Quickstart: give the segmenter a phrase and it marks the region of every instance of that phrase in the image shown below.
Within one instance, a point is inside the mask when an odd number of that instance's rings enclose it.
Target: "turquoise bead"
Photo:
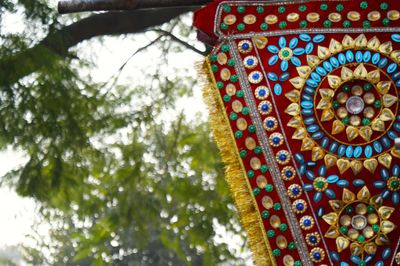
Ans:
[[[361,146],[357,146],[354,150],[353,156],[355,157],[353,158],[359,158],[361,155],[363,151],[362,147]]]
[[[400,42],[400,34],[392,34],[392,40],[396,42]]]
[[[371,60],[371,52],[369,51],[367,51],[364,53],[363,60],[366,64],[367,63]]]
[[[346,156],[347,158],[351,158],[353,156],[354,148],[352,146],[348,146],[346,150]]]
[[[338,62],[339,60],[340,64],[344,65],[342,64],[346,64],[346,56],[342,53],[341,52],[338,56]]]
[[[376,65],[380,60],[380,54],[379,53],[375,53],[372,57],[372,63]]]
[[[349,63],[353,62],[354,60],[354,55],[352,51],[350,50],[349,49],[346,53],[346,58]]]
[[[307,109],[312,109],[314,105],[313,104],[311,101],[302,101],[301,103],[301,107]]]
[[[381,153],[382,151],[382,146],[378,141],[374,141],[373,144],[374,149],[377,153]]]
[[[364,153],[365,157],[370,158],[372,155],[373,151],[371,146],[369,145],[365,147]]]

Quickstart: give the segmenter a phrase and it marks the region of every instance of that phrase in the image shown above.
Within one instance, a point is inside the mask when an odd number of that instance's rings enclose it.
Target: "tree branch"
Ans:
[[[0,69],[7,69],[7,75],[0,75],[0,86],[9,86],[15,83],[20,79],[36,71],[40,71],[41,67],[51,65],[51,60],[55,60],[57,57],[42,58],[42,54],[49,54],[48,52],[64,57],[68,55],[68,49],[81,42],[98,36],[117,35],[141,32],[150,27],[156,26],[165,23],[182,14],[194,10],[188,6],[187,8],[160,10],[161,9],[143,10],[137,10],[126,12],[112,12],[93,15],[64,27],[50,32],[41,42],[29,49],[7,57],[0,58]]]
[[[60,14],[88,11],[97,11],[126,10],[141,9],[152,8],[175,7],[202,6],[207,3],[212,2],[212,0],[61,0],[58,4],[58,10]]]
[[[160,29],[153,29],[148,31],[154,31],[160,33],[161,33],[166,36],[170,37],[173,41],[177,42],[187,48],[203,56],[207,56],[208,54],[208,52],[206,51],[202,51],[198,49],[186,42],[180,39],[174,35],[170,32]]]

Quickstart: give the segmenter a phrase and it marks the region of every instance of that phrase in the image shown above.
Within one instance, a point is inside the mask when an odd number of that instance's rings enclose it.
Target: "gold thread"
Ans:
[[[256,265],[277,265],[275,259],[272,255],[272,250],[268,241],[263,222],[258,207],[258,205],[252,194],[252,190],[246,176],[245,168],[239,154],[230,124],[222,100],[218,91],[209,60],[207,57],[205,61],[202,65],[201,71],[204,77],[208,77],[204,81],[203,97],[209,112],[209,118],[215,141],[220,151],[220,154],[226,167],[225,172],[225,178],[230,188],[231,193],[239,213],[240,220],[248,236],[249,242],[253,255],[253,260]]]

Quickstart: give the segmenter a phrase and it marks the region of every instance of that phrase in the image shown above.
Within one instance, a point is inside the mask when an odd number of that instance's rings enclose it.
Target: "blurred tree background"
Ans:
[[[195,41],[194,29],[190,27],[191,8],[133,11],[61,16],[56,13],[55,1],[41,0],[0,0],[1,27],[0,38],[0,148],[4,150],[10,147],[23,152],[27,159],[25,164],[2,177],[0,185],[12,187],[22,196],[34,198],[39,207],[40,219],[30,236],[31,242],[22,246],[22,254],[27,264],[36,265],[238,265],[248,263],[246,243],[223,176],[223,167],[203,114],[189,118],[178,106],[200,88],[195,77],[174,62],[185,51],[200,55],[207,54],[207,48]],[[96,82],[91,73],[97,63],[91,54],[91,42],[102,40],[106,35],[121,38],[139,38],[145,35],[150,41],[135,51],[106,82]],[[129,62],[152,47],[159,51],[160,56],[152,68],[141,69],[137,67],[133,74],[136,83],[129,85],[120,81],[120,75]],[[17,16],[23,26],[20,31],[12,31],[6,21],[8,16]],[[237,248],[227,245],[233,235],[241,237]],[[45,234],[38,229],[44,224],[48,227]]]

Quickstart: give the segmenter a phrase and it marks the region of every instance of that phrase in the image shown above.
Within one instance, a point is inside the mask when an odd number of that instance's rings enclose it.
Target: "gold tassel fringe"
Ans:
[[[239,212],[241,222],[247,233],[251,250],[253,254],[253,260],[255,265],[264,266],[277,265],[274,258],[265,232],[263,223],[257,207],[257,204],[252,194],[252,190],[246,176],[244,167],[240,158],[239,154],[224,106],[217,88],[215,80],[210,67],[208,57],[203,64],[201,72],[203,76],[207,77],[206,84],[204,87],[203,97],[209,111],[209,117],[214,137],[221,154],[222,159],[226,167],[225,173],[225,177],[228,183],[236,206]]]

